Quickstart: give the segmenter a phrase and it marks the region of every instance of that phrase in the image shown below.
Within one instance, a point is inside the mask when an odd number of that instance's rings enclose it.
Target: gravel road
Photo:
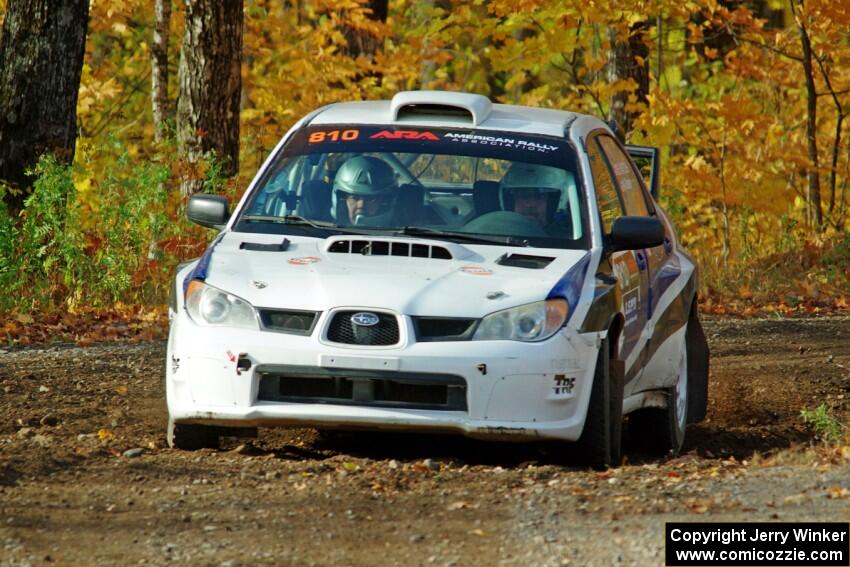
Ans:
[[[626,465],[600,473],[563,464],[564,446],[499,444],[450,437],[402,435],[321,436],[313,430],[263,430],[255,441],[227,439],[220,451],[181,452],[165,448],[164,343],[109,343],[82,348],[70,345],[0,350],[0,565],[154,564],[235,565],[663,565],[665,521],[850,521],[850,449],[823,449],[798,413],[826,401],[847,422],[850,393],[850,317],[797,320],[709,320],[705,325],[712,352],[709,420],[689,428],[685,450],[678,458],[652,459],[626,438]]]

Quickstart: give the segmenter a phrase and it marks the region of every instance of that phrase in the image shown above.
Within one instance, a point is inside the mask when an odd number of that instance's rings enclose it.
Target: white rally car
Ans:
[[[221,231],[200,259],[179,267],[174,284],[166,375],[169,445],[187,449],[216,446],[222,432],[240,427],[307,426],[322,429],[375,429],[455,432],[474,437],[520,440],[562,440],[594,467],[614,466],[619,462],[623,421],[627,413],[630,430],[655,447],[673,453],[682,447],[686,424],[704,419],[707,403],[708,349],[697,314],[697,267],[677,243],[675,231],[653,197],[658,174],[652,173],[649,190],[629,151],[638,159],[655,156],[651,148],[624,148],[607,124],[594,117],[562,111],[496,104],[476,94],[427,91],[398,93],[391,101],[336,103],[306,115],[283,137],[231,214],[223,196],[193,195],[187,210],[190,220]]]

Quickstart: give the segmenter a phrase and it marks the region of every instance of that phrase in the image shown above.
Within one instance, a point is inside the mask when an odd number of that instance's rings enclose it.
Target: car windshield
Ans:
[[[560,248],[587,248],[585,209],[573,147],[564,139],[508,132],[429,128],[401,128],[386,126],[339,125],[306,128],[296,132],[266,170],[235,223],[235,231],[319,236],[348,233],[417,236],[471,243]]]

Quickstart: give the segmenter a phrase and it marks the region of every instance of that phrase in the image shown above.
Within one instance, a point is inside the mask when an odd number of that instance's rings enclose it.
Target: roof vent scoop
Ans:
[[[441,91],[406,91],[397,93],[393,98],[391,104],[391,120],[396,121],[402,121],[406,118],[413,117],[418,119],[427,118],[456,121],[460,120],[470,123],[474,126],[478,126],[486,120],[492,111],[492,102],[485,96],[476,94]]]

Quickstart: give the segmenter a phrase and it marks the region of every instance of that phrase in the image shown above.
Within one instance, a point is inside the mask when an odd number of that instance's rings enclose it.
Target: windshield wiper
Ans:
[[[245,215],[240,220],[248,222],[266,222],[279,224],[302,225],[307,225],[315,228],[324,229],[334,229],[341,228],[332,223],[324,221],[315,221],[307,219],[301,216],[295,215],[276,216],[272,215]]]
[[[451,240],[454,239],[470,242],[486,244],[494,244],[526,247],[530,245],[527,240],[509,236],[484,236],[480,235],[454,231],[445,231],[423,227],[407,226],[395,231],[393,234],[398,235],[427,237],[438,239],[442,238]]]
[[[240,221],[251,222],[265,222],[297,226],[308,226],[322,230],[330,230],[344,234],[370,235],[374,235],[374,230],[361,230],[351,227],[345,227],[326,221],[315,221],[296,215],[286,215],[282,216],[266,215],[246,215],[240,219]]]

